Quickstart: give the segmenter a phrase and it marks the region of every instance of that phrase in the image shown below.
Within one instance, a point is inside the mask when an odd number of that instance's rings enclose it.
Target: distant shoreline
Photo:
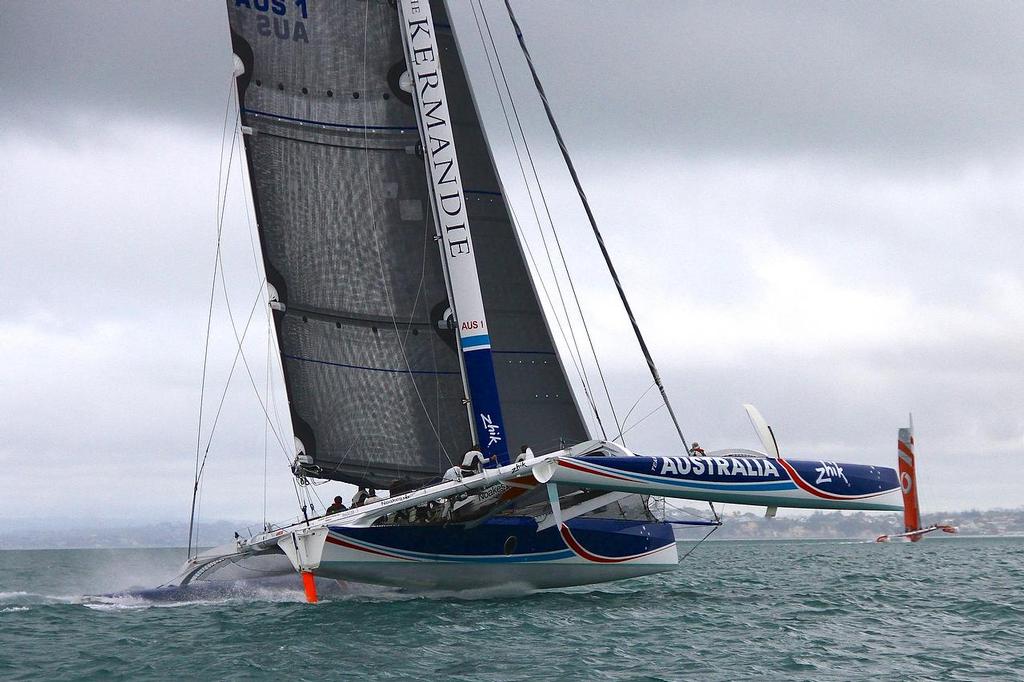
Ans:
[[[55,520],[0,519],[0,550],[51,549],[181,549],[184,556],[188,535],[188,524],[184,522],[153,522],[128,526],[99,523],[71,526]],[[902,532],[902,515],[898,513],[855,513],[819,512],[798,516],[787,516],[785,512],[775,518],[765,519],[762,512],[730,511],[722,515],[723,525],[707,539],[718,542],[736,540],[759,541],[872,541],[880,535]],[[948,523],[957,526],[961,537],[991,538],[1024,536],[1024,508],[950,513],[925,513],[923,524]],[[263,525],[259,523],[220,520],[198,524],[199,543],[206,548],[230,541],[236,530]],[[689,520],[709,517],[707,508],[670,508],[666,510],[670,520]],[[695,529],[683,541],[698,541],[707,531]]]
[[[155,551],[180,552],[183,559],[187,550],[187,546],[99,546],[77,547],[73,546],[51,547],[5,546],[0,547],[0,552],[22,552],[29,551],[50,552],[73,551]],[[873,539],[860,537],[842,538],[758,538],[754,537],[744,538],[723,538],[717,539],[713,536],[706,541],[718,543],[840,543],[852,543],[875,544]],[[928,540],[952,541],[974,539],[1024,539],[1024,533],[1011,533],[1002,535],[940,535]],[[676,538],[677,544],[697,544],[703,541],[701,536],[692,538]],[[203,546],[200,551],[211,548]]]

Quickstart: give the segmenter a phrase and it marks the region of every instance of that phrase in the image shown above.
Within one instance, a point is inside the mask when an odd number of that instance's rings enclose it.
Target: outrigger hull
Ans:
[[[579,486],[585,488],[717,502],[792,508],[897,511],[903,510],[900,486],[895,469],[886,467],[825,461],[792,460],[724,454],[720,456],[684,457],[564,457],[543,462],[534,469],[534,475],[539,481]]]

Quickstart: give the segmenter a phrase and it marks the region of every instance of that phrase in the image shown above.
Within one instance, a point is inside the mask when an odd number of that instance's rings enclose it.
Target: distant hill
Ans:
[[[23,519],[2,519],[0,523],[0,549],[184,547],[187,541],[188,525],[183,522],[158,522],[128,526],[111,522],[79,523],[66,526],[54,523],[42,524]],[[871,539],[883,534],[902,531],[902,515],[898,513],[864,513],[818,512],[802,516],[787,510],[781,510],[775,519],[764,519],[763,513],[727,511],[723,518],[725,524],[714,534],[713,539]],[[925,514],[924,524],[949,523],[958,526],[963,535],[995,535],[1024,534],[1024,508],[1012,510],[971,511]],[[221,520],[199,524],[200,545],[210,546],[229,541],[235,532],[249,526],[258,529],[259,523]],[[707,508],[669,508],[669,517],[682,520],[708,516]],[[696,539],[703,535],[695,528],[692,535]]]
[[[12,522],[3,519],[0,523],[0,549],[140,548],[186,547],[188,538],[188,522],[158,522],[128,526],[111,523],[84,523],[80,522],[62,527],[51,524],[37,525]],[[199,524],[199,541],[202,546],[212,546],[229,541],[235,532],[250,524],[222,520]]]

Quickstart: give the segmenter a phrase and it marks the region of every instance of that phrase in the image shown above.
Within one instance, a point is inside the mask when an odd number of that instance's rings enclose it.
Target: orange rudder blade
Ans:
[[[315,577],[313,573],[304,570],[301,574],[306,598],[308,603],[314,604],[318,602],[318,599],[315,582]]]

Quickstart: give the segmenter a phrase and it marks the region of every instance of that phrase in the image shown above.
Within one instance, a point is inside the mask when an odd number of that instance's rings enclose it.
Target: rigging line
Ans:
[[[491,58],[490,53],[484,40],[484,32],[477,14],[477,6],[471,3],[472,8],[483,48],[486,56],[493,81],[509,134],[517,159],[522,177],[529,197],[531,206],[548,262],[553,277],[557,295],[562,307],[562,311],[569,329],[569,335],[572,340],[572,344],[579,359],[579,369],[583,376],[582,380],[585,384],[585,390],[592,395],[592,390],[583,360],[583,356],[579,349],[579,345],[576,339],[575,331],[572,325],[572,320],[567,307],[556,270],[554,265],[540,218],[529,180],[527,179],[525,167],[512,127],[510,118],[507,111]],[[607,438],[603,424],[600,419],[599,415],[595,415],[603,437]],[[534,168],[534,176],[539,188],[541,183]],[[492,37],[491,42],[495,52],[495,57],[497,60],[497,51]],[[592,408],[596,411],[596,406],[591,397]],[[554,312],[557,320],[557,308],[552,306]],[[520,230],[524,242],[526,234]],[[515,112],[514,103],[512,101],[513,112]],[[511,94],[509,90],[509,97],[511,103]],[[481,5],[480,10],[482,15],[483,9]],[[522,135],[522,125],[519,129]],[[529,154],[529,149],[527,145],[527,154]],[[538,269],[538,275],[542,272]],[[525,145],[525,135],[523,137]]]
[[[412,326],[416,316],[416,309],[419,304],[420,298],[424,289],[426,272],[427,256],[430,245],[433,241],[430,236],[430,231],[429,218],[425,217],[424,224],[424,232],[423,249],[421,255],[421,273],[413,303],[410,309],[409,317],[406,323],[406,330],[402,341],[407,341],[412,331]],[[427,316],[429,322],[429,310]]]
[[[376,212],[373,197],[369,150],[363,154],[370,214],[371,225],[376,253],[381,274],[382,286],[391,319],[406,368],[409,372],[409,379],[428,423],[449,462],[455,463],[444,444],[427,408],[413,374],[396,316],[393,302],[387,281],[377,229]],[[367,70],[369,11],[369,2],[364,7],[363,52],[362,75],[363,91],[366,91],[368,79]],[[363,133],[364,145],[368,144],[368,134],[367,125],[368,107],[363,107]]]
[[[245,160],[247,152],[241,132],[241,108],[237,88],[232,88],[235,114],[234,136],[239,149],[237,158],[243,205],[254,268],[260,292],[266,292],[266,279],[261,267],[256,245],[256,226],[250,214],[250,208],[256,204],[250,193]],[[275,325],[269,307],[269,292],[267,292],[267,324],[266,377],[264,399],[269,403],[273,400],[271,379],[272,365],[272,338]],[[265,527],[267,522],[269,435],[269,415],[267,415],[264,426],[263,521]],[[281,429],[280,418],[274,402],[273,407],[278,421],[277,426]],[[247,333],[243,330],[243,339]]]
[[[623,420],[623,424],[627,423],[630,416],[643,399],[656,385],[653,383],[649,385],[649,386],[632,405],[629,410],[626,414]]]
[[[187,556],[191,557],[193,530],[196,511],[196,499],[199,482],[200,460],[205,392],[209,353],[210,334],[212,323],[213,306],[216,288],[218,265],[220,259],[222,230],[222,221],[217,219],[215,223],[217,227],[215,257],[208,308],[208,315],[205,336],[197,432],[196,450],[194,474],[194,483],[190,511],[189,534]],[[221,181],[223,172],[223,158],[228,118],[232,99],[231,93],[235,86],[235,78],[233,73],[229,80],[229,92],[225,106],[224,121],[222,125],[222,139],[220,147],[220,158],[218,166],[217,207],[217,216],[220,216]]]
[[[278,345],[277,331],[276,324],[274,320],[272,310],[269,304],[269,291],[266,291],[267,299],[264,309],[267,321],[267,326],[269,334],[272,340],[272,349],[270,355],[275,361],[273,370],[279,370],[277,376],[284,377],[284,372],[280,349]],[[280,432],[285,432],[285,427],[279,409],[279,401],[277,397],[277,388],[274,382],[271,382],[270,399],[271,405],[273,409],[276,427]],[[285,401],[287,403],[287,392],[286,390]],[[266,283],[265,277],[262,283]]]
[[[227,191],[230,180],[235,144],[237,136],[233,134],[231,148],[229,154],[227,172],[225,176],[224,199],[220,207],[218,230],[218,256],[216,264],[219,273],[227,311],[233,333],[238,344],[238,353],[235,360],[241,358],[255,395],[261,407],[268,422],[270,422],[270,415],[260,396],[258,388],[242,348],[244,335],[240,339],[234,318],[227,287],[226,277],[224,273],[222,252],[220,248],[220,236],[223,232],[224,213],[226,206]],[[271,425],[272,429],[286,459],[289,459],[288,451],[276,429]],[[260,291],[257,298],[257,303],[263,294],[265,279],[260,281]],[[249,319],[246,324],[246,331],[251,322],[252,312],[250,312]],[[206,457],[204,454],[204,466]]]
[[[509,102],[513,112],[538,189],[547,218],[570,288],[578,313],[584,329],[584,335],[588,342],[610,410],[617,428],[621,431],[624,423],[619,421],[615,408],[591,334],[576,289],[551,213],[544,189],[535,164],[527,137],[520,118],[498,51],[483,5],[478,1],[480,8],[480,13],[482,17],[493,49],[496,62],[509,98]],[[502,105],[504,111],[504,103],[502,98]],[[491,69],[493,77],[493,66]],[[538,227],[540,222],[538,218]],[[545,240],[545,249],[547,248]]]
[[[439,370],[434,337],[430,337],[429,345],[431,357],[431,363],[434,373],[434,404],[436,408],[436,423],[442,428],[441,408],[442,402],[441,382],[438,374]],[[425,276],[427,253],[430,245],[433,241],[430,217],[428,213],[424,218],[424,241],[423,264],[421,274],[421,284]],[[438,470],[444,468],[444,463],[442,455],[451,462],[442,448],[438,447],[437,452]],[[431,331],[437,332],[435,320],[435,328]]]
[[[250,215],[250,208],[255,209],[255,201],[250,190],[250,184],[247,180],[247,169],[243,161],[246,150],[244,144],[239,143],[239,165],[243,195],[244,208],[254,263],[261,288],[267,281],[266,276],[260,266],[260,261],[255,244],[259,240],[258,231],[258,224],[253,221]],[[278,361],[277,366],[283,375],[283,366],[280,362],[280,352],[277,347],[276,328],[269,302],[269,291],[266,291],[267,297],[267,303],[265,311],[269,333],[273,340],[273,348],[268,353],[268,358],[276,355]],[[284,427],[278,407],[275,387],[269,380],[270,369],[268,369],[268,382],[270,386],[269,397],[274,413],[276,429],[283,432]],[[235,94],[237,125],[235,131],[236,138],[240,132],[241,121],[240,117],[241,109],[240,103],[237,99],[237,89]],[[264,411],[269,421],[270,417],[264,407]]]
[[[664,506],[672,508],[675,511],[688,515],[701,520],[707,520],[706,518],[692,511],[687,508],[678,506],[675,502],[670,503],[667,498],[662,498]]]
[[[534,216],[553,278],[558,297],[566,323],[569,328],[569,336],[573,340],[570,347],[565,332],[557,315],[557,309],[548,293],[546,295],[555,317],[555,321],[558,326],[575,365],[580,378],[599,427],[603,438],[607,438],[604,426],[592,396],[592,390],[576,337],[572,326],[572,322],[561,289],[558,276],[553,263],[533,194],[530,183],[527,177],[521,154],[513,132],[510,118],[507,111],[491,58],[490,53],[484,40],[484,33],[477,15],[477,6],[471,3],[472,8],[483,48],[486,56],[494,85],[497,93],[511,141],[515,152]],[[516,228],[520,235],[520,240],[529,252],[529,246],[527,242],[525,232],[517,223]],[[538,279],[546,290],[540,275],[542,271],[537,266],[534,259],[534,267],[538,274]],[[505,201],[510,214],[514,213],[510,203]],[[492,38],[491,42],[497,60],[497,51]],[[534,176],[539,188],[539,179],[534,168]],[[576,355],[571,355],[574,347]],[[483,13],[482,5],[479,12]],[[509,90],[509,97],[511,102],[511,94]],[[522,128],[520,124],[520,130],[522,135]],[[513,220],[518,223],[515,219],[513,215]],[[550,212],[548,216],[550,222]],[[529,150],[527,145],[527,154]]]
[[[219,233],[223,233],[224,214],[225,216],[228,190],[230,183],[231,172],[232,172],[235,146],[237,139],[237,135],[232,135],[232,141],[229,153],[227,171],[225,175],[223,194],[221,201],[220,212],[218,218],[218,229]]]
[[[229,116],[231,109],[231,105],[234,100],[233,93],[236,89],[236,80],[233,74],[229,77],[228,90],[228,95],[225,105],[224,119],[222,125],[222,139],[219,153],[217,194],[216,217],[217,215],[218,239],[221,231],[221,224],[220,217],[222,214],[221,208],[222,194],[222,189],[226,189],[226,182],[222,183],[224,172],[224,150],[227,134]],[[232,150],[234,146],[234,141],[232,141]],[[230,170],[230,158],[228,164]]]
[[[555,323],[564,345],[569,352],[569,356],[580,380],[585,395],[604,438],[608,438],[584,371],[581,368],[582,359],[578,359],[573,353],[573,348],[570,344],[560,320],[556,314]],[[507,204],[514,229],[519,233],[520,241],[524,246],[530,263],[538,274],[537,280],[549,306],[554,311],[558,310],[554,304],[549,290],[543,279],[539,275],[541,271],[523,231],[516,213],[511,204]]]
[[[217,270],[215,261],[214,274],[211,286],[210,298],[204,348],[199,411],[197,430],[196,455],[195,459],[194,482],[190,512],[189,537],[187,556],[191,558],[193,528],[196,510],[196,499],[199,483],[203,419],[203,408],[205,400],[205,392],[208,364],[210,333],[212,321],[213,303],[216,289],[217,277]],[[220,240],[218,234],[218,242],[216,252],[216,261],[219,261],[220,251]]]
[[[326,511],[327,507],[323,502],[319,495],[315,489],[316,485],[311,483],[309,486],[306,486],[307,495],[307,499],[309,499],[312,508],[312,500],[309,496],[311,492],[314,498],[315,497],[322,510]]]
[[[275,423],[280,430],[284,432],[284,428],[279,409],[279,402],[275,382],[271,381],[270,386],[270,403],[274,413]],[[278,360],[273,365],[271,372],[276,374],[276,370],[281,369],[279,376],[283,376],[283,368],[280,364],[280,355],[276,350],[276,336],[275,329],[272,319],[268,330],[271,341],[272,349],[270,353],[272,360]]]
[[[202,517],[201,516],[202,489],[200,485],[199,493],[199,497],[197,502],[196,515],[197,519]],[[196,552],[198,555],[199,547],[199,541],[200,529],[197,522],[195,529],[195,542]],[[190,534],[190,541],[192,539]]]
[[[291,479],[291,481],[296,498],[297,502],[297,506],[301,509],[302,505],[302,500],[301,495],[299,491],[298,478],[293,476]]]
[[[632,326],[653,378],[659,388],[662,398],[684,448],[689,453],[689,446],[671,404],[657,368],[642,334],[613,264],[580,180],[556,121],[525,42],[523,35],[510,4],[509,0],[505,0],[505,5],[542,102],[550,124],[557,141],[564,160],[572,178],[598,244]]]
[[[236,351],[218,406],[210,431],[209,438],[205,447],[201,465],[197,475],[197,482],[201,480],[212,442],[226,398],[230,385],[241,351],[241,342],[239,342],[239,347]],[[242,338],[244,340],[255,312],[256,307],[260,300],[259,295],[254,302],[249,314],[249,318],[243,331]]]
[[[266,524],[267,514],[268,469],[269,437],[269,422],[265,422],[264,427],[264,455],[263,462],[264,466],[263,479],[263,523]],[[271,332],[268,328],[266,350],[266,389],[265,398],[269,404],[271,398],[270,394],[271,374]]]
[[[239,336],[230,302],[223,266],[223,261],[221,245],[223,232],[223,224],[227,193],[230,181],[235,145],[238,136],[233,134],[224,183],[223,200],[220,206],[220,211],[218,227],[218,246],[216,263],[215,278],[219,274],[229,319],[238,347],[236,355],[232,365],[232,373],[239,357],[241,357],[255,394],[269,423],[270,417],[262,400],[242,348],[243,341],[250,325],[256,305],[262,297],[264,289],[265,280],[259,281],[259,290],[248,318],[241,339]],[[223,404],[228,386],[226,384],[210,435],[202,461],[197,472],[197,482],[203,471],[216,426]],[[276,429],[273,430],[287,460],[287,449],[278,434]]]
[[[699,541],[692,546],[679,560],[680,563],[686,559],[691,554],[705,541],[715,532],[722,526],[717,525],[712,527],[710,531]]]
[[[667,406],[663,402],[632,425],[613,438],[612,441],[618,440],[626,433],[627,433],[643,422],[648,418]]]
[[[249,206],[253,205],[248,190],[248,185],[246,176],[245,159],[246,151],[243,140],[239,140],[238,166],[239,170],[240,184],[242,188],[243,210],[245,216],[248,229],[247,231],[249,238],[255,273],[258,279],[263,279],[263,274],[260,267],[260,260],[257,255],[257,250],[254,236],[255,232],[253,221],[250,217]],[[240,126],[240,118],[237,118],[235,132],[236,139],[241,135]]]
[[[242,346],[244,337],[239,337],[226,287],[226,282],[223,267],[223,259],[220,259],[220,274],[226,307],[232,330],[238,345],[238,355],[241,359],[256,398],[259,403],[269,424],[270,416],[260,394],[251,370],[249,366]],[[288,450],[272,423],[271,427],[286,459],[290,460]],[[265,282],[263,280],[260,284],[260,291],[256,300],[261,300]],[[250,312],[250,320],[253,313]],[[248,329],[248,321],[245,328]]]

